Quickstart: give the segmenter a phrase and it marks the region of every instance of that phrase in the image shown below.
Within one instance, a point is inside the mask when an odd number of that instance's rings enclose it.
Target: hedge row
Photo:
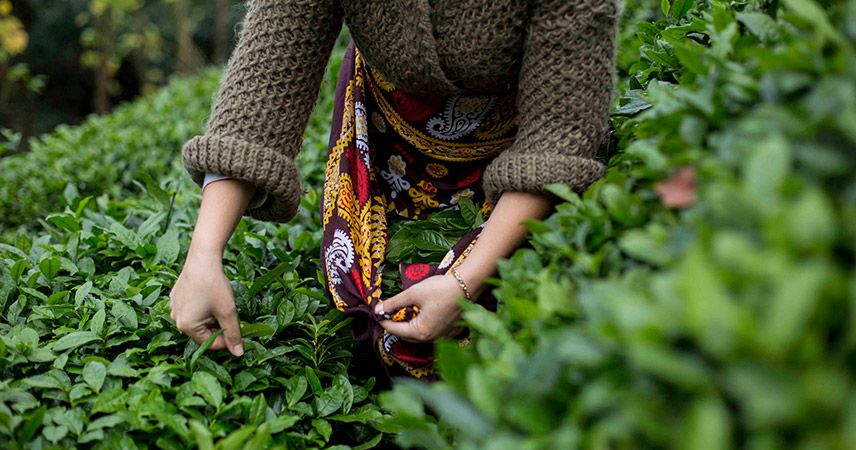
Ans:
[[[224,267],[231,282],[242,325],[246,353],[238,359],[221,352],[210,353],[175,330],[169,318],[168,293],[180,271],[198,209],[198,189],[183,172],[176,154],[182,140],[199,131],[218,80],[214,70],[193,79],[177,80],[158,94],[121,108],[114,115],[93,119],[78,127],[64,127],[42,139],[29,156],[1,162],[22,189],[22,205],[7,201],[14,192],[4,182],[2,208],[32,215],[52,211],[35,227],[20,216],[3,224],[9,228],[0,249],[0,427],[4,448],[182,449],[195,447],[224,449],[301,448],[371,448],[384,440],[383,414],[375,402],[374,379],[352,375],[352,344],[344,317],[330,305],[319,281],[320,219],[317,215],[334,82],[345,41],[342,37],[305,139],[300,168],[310,190],[295,220],[284,226],[245,219],[239,224],[224,255]],[[41,164],[67,176],[38,170]]]
[[[611,160],[606,176],[580,197],[557,185],[554,190],[566,200],[548,220],[530,223],[536,250],[522,250],[502,264],[496,292],[503,306],[497,315],[467,304],[465,321],[478,334],[467,348],[445,343],[438,354],[444,382],[433,385],[402,383],[382,399],[402,431],[397,440],[404,447],[480,449],[667,448],[704,449],[856,449],[856,227],[856,1],[784,0],[780,2],[714,0],[707,2],[661,2],[668,18],[635,24],[639,45],[623,49],[623,58],[636,57],[611,117],[622,152]]]

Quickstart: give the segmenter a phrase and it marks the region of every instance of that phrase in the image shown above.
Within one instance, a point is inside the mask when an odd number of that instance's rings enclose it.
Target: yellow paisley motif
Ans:
[[[448,169],[444,166],[440,164],[434,163],[428,163],[426,166],[426,170],[432,177],[437,178],[442,178],[448,174]]]
[[[455,161],[471,161],[494,156],[509,147],[514,142],[514,136],[477,143],[458,143],[445,141],[428,136],[411,125],[398,114],[383,95],[383,91],[370,74],[368,78],[368,85],[377,103],[388,122],[398,134],[402,138],[426,155],[442,160]]]
[[[474,137],[487,140],[491,139],[495,139],[508,133],[517,125],[517,120],[518,116],[515,105],[515,98],[512,96],[505,96],[495,108],[491,116],[472,133]]]

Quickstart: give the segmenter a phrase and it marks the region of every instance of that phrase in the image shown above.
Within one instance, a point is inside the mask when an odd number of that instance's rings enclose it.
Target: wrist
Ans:
[[[451,267],[448,272],[451,274],[460,289],[463,296],[465,300],[471,301],[475,298],[470,290],[468,285],[463,279],[456,267]]]
[[[469,292],[471,300],[475,300],[486,287],[484,281],[493,274],[495,265],[490,268],[488,264],[477,266],[470,265],[465,262],[448,270],[447,274],[455,279],[460,288],[462,296],[465,295],[463,286],[460,286],[462,284],[466,286],[466,290]],[[457,280],[452,269],[454,268],[460,278],[460,281]]]
[[[225,246],[212,243],[199,242],[194,244],[193,239],[188,250],[185,264],[192,263],[194,264],[199,263],[211,264],[212,263],[222,264],[223,253],[225,248]]]

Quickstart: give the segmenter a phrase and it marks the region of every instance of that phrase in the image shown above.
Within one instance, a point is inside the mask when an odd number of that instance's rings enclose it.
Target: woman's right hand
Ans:
[[[224,329],[223,333],[214,340],[209,349],[214,350],[228,349],[234,356],[241,356],[243,352],[242,339],[231,286],[223,271],[219,256],[193,259],[188,257],[183,268],[170,293],[170,317],[178,329],[199,345],[219,329]]]
[[[170,292],[170,317],[178,329],[199,344],[220,328],[225,331],[213,341],[210,350],[228,349],[235,357],[244,354],[238,319],[231,286],[223,271],[222,256],[226,243],[240,220],[255,191],[255,187],[247,182],[235,179],[221,179],[207,185],[203,191],[202,201],[183,269]]]

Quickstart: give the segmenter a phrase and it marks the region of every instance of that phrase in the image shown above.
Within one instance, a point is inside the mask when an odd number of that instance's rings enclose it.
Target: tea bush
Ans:
[[[77,128],[64,128],[38,141],[32,155],[1,160],[0,212],[4,231],[0,246],[0,428],[7,448],[91,447],[100,448],[265,448],[370,447],[387,441],[394,432],[401,447],[485,449],[657,448],[856,449],[856,326],[856,271],[854,265],[856,206],[856,0],[759,0],[663,1],[655,17],[649,4],[633,0],[625,7],[618,62],[622,78],[612,114],[613,153],[606,176],[580,197],[561,185],[551,187],[564,200],[545,221],[530,221],[532,249],[522,249],[500,265],[500,277],[493,281],[501,306],[496,315],[466,303],[464,318],[473,334],[471,345],[438,344],[438,361],[444,381],[430,385],[402,381],[376,403],[372,380],[349,375],[352,348],[343,318],[329,307],[319,281],[320,222],[317,214],[336,57],[307,132],[299,166],[308,191],[296,220],[282,226],[244,219],[239,225],[223,258],[247,337],[243,359],[207,352],[175,331],[168,319],[168,291],[177,276],[195,218],[197,190],[182,172],[176,148],[202,126],[218,74],[213,71],[196,79],[179,80],[159,94]],[[437,251],[406,239],[407,233],[431,231],[401,227],[395,257],[432,257]],[[464,228],[472,221],[438,217],[435,223]]]
[[[281,448],[316,448],[336,444],[352,444],[365,449],[381,440],[383,434],[369,425],[383,416],[370,397],[373,381],[348,378],[351,344],[342,315],[331,308],[320,286],[316,269],[321,235],[309,231],[320,226],[313,214],[304,211],[298,219],[283,228],[253,221],[241,222],[223,259],[242,321],[246,352],[241,359],[207,351],[177,332],[169,319],[168,292],[177,277],[194,218],[191,212],[196,199],[187,180],[181,190],[169,192],[151,183],[144,194],[120,202],[105,195],[81,197],[72,187],[66,191],[67,210],[47,216],[48,231],[32,240],[23,234],[13,245],[0,244],[0,307],[4,312],[0,327],[0,431],[8,448],[66,448],[78,445],[95,448],[213,448],[269,448],[274,441]],[[312,191],[303,206],[315,212],[318,194]]]
[[[211,98],[219,80],[219,70],[210,70],[200,76],[187,79],[175,79],[164,89],[149,97],[120,107],[112,115],[100,117],[93,116],[79,126],[60,126],[54,131],[31,142],[31,152],[0,159],[0,171],[3,181],[0,185],[0,231],[33,222],[58,209],[63,203],[63,191],[68,183],[74,184],[83,196],[105,192],[117,198],[131,194],[134,181],[144,174],[165,178],[176,173],[176,149],[191,136],[200,132],[210,109]]]
[[[535,250],[521,250],[502,264],[495,291],[502,305],[497,315],[466,304],[465,320],[476,336],[470,346],[441,344],[438,356],[443,382],[431,385],[404,381],[382,398],[404,447],[481,449],[664,448],[708,449],[856,449],[856,271],[854,265],[856,230],[856,1],[799,1],[713,0],[704,2],[662,1],[665,18],[635,24],[640,46],[620,49],[629,70],[611,116],[620,153],[611,159],[606,176],[580,197],[557,185],[553,190],[566,200],[548,220],[530,222]]]
[[[224,255],[224,268],[232,284],[247,352],[240,358],[204,351],[211,342],[198,346],[176,331],[169,318],[168,293],[180,270],[198,209],[198,189],[182,170],[177,150],[187,137],[200,131],[219,77],[216,71],[174,82],[160,93],[122,108],[113,115],[94,119],[78,127],[65,127],[39,140],[31,154],[3,160],[2,205],[6,230],[0,249],[0,430],[6,448],[270,448],[371,448],[384,440],[382,413],[373,398],[374,380],[349,375],[353,345],[343,316],[330,306],[319,282],[320,222],[318,205],[335,79],[346,40],[344,33],[330,65],[315,113],[308,128],[299,166],[308,191],[297,218],[285,226],[250,220],[240,221]],[[52,211],[36,226],[27,222],[46,211]]]

